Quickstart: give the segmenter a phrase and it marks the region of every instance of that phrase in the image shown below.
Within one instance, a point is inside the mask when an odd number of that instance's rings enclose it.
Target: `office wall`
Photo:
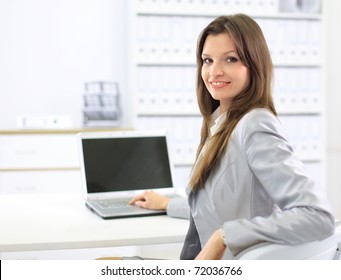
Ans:
[[[0,129],[15,128],[18,114],[28,115],[61,114],[71,116],[75,127],[80,127],[82,123],[81,117],[83,86],[84,82],[101,80],[110,81],[116,81],[120,83],[123,107],[127,104],[127,70],[126,25],[126,0],[28,0],[0,0],[0,125]],[[124,122],[129,122],[127,113]]]
[[[326,166],[327,186],[328,195],[333,205],[337,218],[341,220],[341,128],[341,87],[340,83],[341,75],[340,67],[341,63],[341,38],[339,28],[341,25],[341,1],[333,0],[323,0],[323,6],[325,13],[325,37],[326,71],[325,75],[326,111],[326,158],[327,162]]]

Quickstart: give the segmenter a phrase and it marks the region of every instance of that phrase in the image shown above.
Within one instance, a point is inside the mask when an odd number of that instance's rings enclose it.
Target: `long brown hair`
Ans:
[[[267,108],[275,115],[277,115],[273,102],[271,94],[271,87],[273,71],[273,67],[271,58],[268,47],[261,29],[257,23],[247,15],[241,14],[227,16],[221,16],[212,21],[201,33],[198,39],[197,50],[197,82],[196,89],[199,108],[203,117],[200,143],[197,150],[196,159],[189,184],[192,190],[200,188],[204,188],[205,182],[215,167],[226,149],[228,142],[233,130],[239,121],[246,113],[255,108]],[[219,101],[212,98],[203,81],[201,75],[201,69],[203,65],[202,57],[202,53],[205,42],[208,35],[216,35],[227,32],[234,42],[238,56],[241,61],[249,70],[250,81],[248,86],[232,100],[224,123],[210,140],[202,159],[198,160],[199,155],[204,145],[210,137],[211,114],[219,107]]]

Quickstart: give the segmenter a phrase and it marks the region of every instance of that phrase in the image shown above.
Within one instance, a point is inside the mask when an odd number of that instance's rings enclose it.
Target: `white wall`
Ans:
[[[341,62],[341,38],[340,34],[341,20],[341,1],[337,0],[323,0],[323,7],[325,14],[325,33],[326,71],[325,81],[326,93],[326,123],[327,165],[326,175],[327,177],[327,187],[328,195],[333,205],[337,218],[341,220],[341,83],[341,72],[340,68]]]
[[[126,0],[0,0],[0,129],[16,127],[16,119],[18,114],[30,115],[35,114],[64,114],[71,115],[74,120],[74,126],[79,127],[83,124],[81,115],[83,87],[84,82],[100,80],[119,81],[124,108],[126,107],[127,85],[127,55]]]

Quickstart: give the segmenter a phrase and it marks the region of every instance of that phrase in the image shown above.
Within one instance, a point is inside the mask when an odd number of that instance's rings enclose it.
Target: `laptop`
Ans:
[[[173,171],[168,148],[166,133],[165,131],[115,131],[111,132],[92,132],[78,133],[82,182],[86,206],[92,211],[104,219],[132,217],[166,214],[166,211],[144,209],[134,205],[134,206],[127,204],[130,199],[146,190],[154,190],[162,195],[171,196],[175,195],[175,190],[173,184]]]

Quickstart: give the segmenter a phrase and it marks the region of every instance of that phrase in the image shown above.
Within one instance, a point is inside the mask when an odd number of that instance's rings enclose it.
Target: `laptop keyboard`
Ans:
[[[133,207],[127,203],[131,200],[128,198],[122,198],[124,199],[119,199],[101,200],[97,201],[101,208],[106,209],[111,208]]]

